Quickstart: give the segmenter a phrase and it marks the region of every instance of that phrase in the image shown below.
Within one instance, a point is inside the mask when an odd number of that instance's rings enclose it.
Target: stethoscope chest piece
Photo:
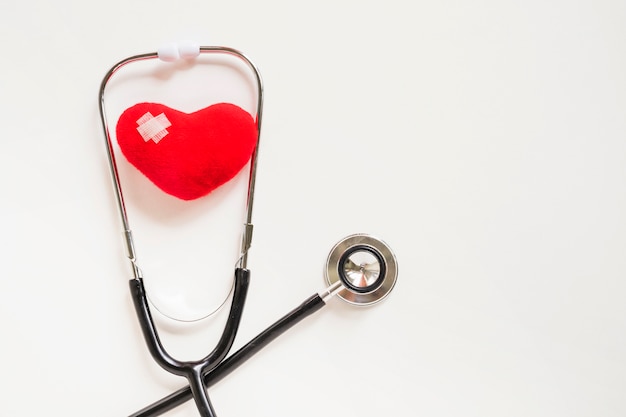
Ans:
[[[396,257],[386,243],[367,234],[354,234],[343,239],[333,247],[326,262],[325,279],[330,286],[340,281],[343,287],[337,295],[348,303],[356,305],[369,305],[379,302],[388,295],[396,283],[398,271]]]

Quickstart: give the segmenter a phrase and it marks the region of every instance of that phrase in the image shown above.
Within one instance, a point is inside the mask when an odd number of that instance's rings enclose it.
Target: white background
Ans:
[[[102,75],[117,61],[131,54],[154,51],[162,42],[195,37],[200,43],[229,45],[247,53],[260,66],[267,89],[254,221],[256,227],[250,263],[254,278],[236,347],[322,287],[322,268],[329,249],[339,238],[362,231],[382,237],[396,252],[400,269],[398,284],[388,299],[373,308],[357,309],[334,300],[209,391],[219,417],[238,416],[625,416],[626,412],[626,5],[622,0],[378,2],[337,0],[302,3],[282,1],[50,1],[3,2],[0,8],[1,75],[0,80],[0,184],[2,192],[0,291],[2,374],[1,415],[125,416],[183,385],[179,378],[167,375],[149,357],[134,316],[127,287],[128,269],[123,254],[97,110],[97,92]],[[183,328],[164,325],[165,340],[183,355],[201,356],[212,347],[218,330],[207,324]],[[195,416],[192,403],[167,415]]]

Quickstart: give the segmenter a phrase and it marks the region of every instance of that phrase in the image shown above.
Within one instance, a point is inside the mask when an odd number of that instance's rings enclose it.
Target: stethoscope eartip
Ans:
[[[385,298],[393,288],[397,279],[397,262],[395,256],[387,244],[381,240],[366,234],[354,234],[343,239],[332,248],[326,263],[325,276],[328,286],[340,282],[343,287],[337,294],[340,298],[351,304],[364,306],[376,303]]]

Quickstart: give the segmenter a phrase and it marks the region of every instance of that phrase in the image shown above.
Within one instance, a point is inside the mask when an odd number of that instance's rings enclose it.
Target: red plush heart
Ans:
[[[141,103],[128,108],[119,118],[116,129],[117,139],[122,152],[129,162],[133,165],[157,186],[167,193],[184,200],[193,200],[205,195],[234,177],[248,162],[256,146],[257,134],[256,123],[248,112],[235,105],[227,103],[215,104],[192,113],[185,113],[157,103]]]

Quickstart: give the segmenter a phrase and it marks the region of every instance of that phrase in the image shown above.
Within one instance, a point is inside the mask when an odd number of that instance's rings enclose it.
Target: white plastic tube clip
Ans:
[[[176,43],[172,42],[161,45],[157,51],[159,59],[165,62],[172,62],[177,61],[180,57],[178,46]]]
[[[200,53],[200,45],[192,41],[181,41],[178,46],[178,52],[181,58],[186,59],[193,59],[197,57]]]
[[[165,62],[174,62],[180,59],[195,59],[200,53],[200,45],[192,41],[182,41],[179,43],[172,42],[164,44],[159,48],[157,52],[159,59]]]

